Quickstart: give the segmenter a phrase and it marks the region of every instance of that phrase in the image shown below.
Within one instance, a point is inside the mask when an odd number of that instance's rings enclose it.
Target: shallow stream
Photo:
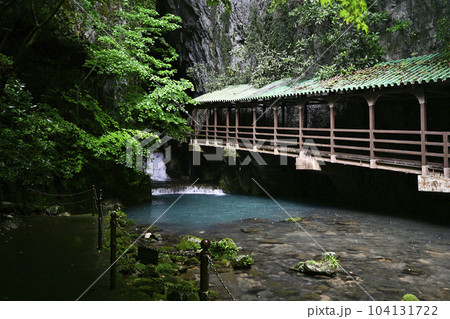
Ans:
[[[307,205],[297,201],[279,200],[278,204],[269,198],[231,195],[222,196],[203,194],[174,195],[156,195],[152,204],[145,204],[127,209],[127,215],[141,225],[148,225],[156,221],[155,225],[165,234],[191,234],[208,239],[230,237],[242,248],[242,252],[252,254],[255,263],[250,271],[234,271],[222,268],[222,276],[237,300],[372,300],[400,300],[405,293],[412,293],[424,300],[450,300],[450,241],[448,227],[356,211]],[[335,278],[313,277],[291,271],[289,267],[300,261],[316,258],[324,251],[332,251],[341,256],[341,268]],[[213,277],[210,284],[215,291],[222,293],[223,289]],[[283,221],[290,216],[303,218],[298,224]]]

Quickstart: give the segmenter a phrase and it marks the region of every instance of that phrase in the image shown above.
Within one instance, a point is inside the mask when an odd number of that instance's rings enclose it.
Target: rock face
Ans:
[[[437,23],[444,15],[445,1],[439,0],[379,0],[379,10],[386,10],[389,16],[395,19],[407,20],[411,21],[410,31],[387,32],[381,36],[381,43],[382,47],[386,48],[386,60],[393,60],[407,57],[413,54],[423,55],[432,52],[437,49],[436,30]]]
[[[182,70],[197,64],[206,64],[210,70],[224,70],[236,56],[230,52],[238,47],[244,41],[247,29],[250,25],[249,18],[252,9],[259,15],[266,15],[269,0],[231,0],[232,8],[232,14],[228,13],[221,5],[214,7],[208,6],[205,0],[169,0],[157,2],[158,10],[163,13],[168,12],[178,15],[182,18],[182,29],[172,35],[172,41],[180,55],[180,66]],[[386,11],[391,20],[385,25],[379,26],[382,31],[392,26],[392,21],[399,19],[406,21],[411,21],[411,26],[403,30],[393,32],[381,31],[381,45],[386,49],[385,59],[390,60],[408,57],[412,54],[427,54],[436,50],[437,42],[435,37],[437,23],[445,14],[445,1],[439,0],[379,0],[375,11]],[[198,94],[204,93],[203,85],[211,74],[207,71],[201,73],[196,84]]]

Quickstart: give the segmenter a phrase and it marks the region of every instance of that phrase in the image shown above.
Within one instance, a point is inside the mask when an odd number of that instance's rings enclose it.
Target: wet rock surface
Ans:
[[[378,217],[377,224],[362,215],[358,217],[330,215],[311,215],[302,225],[305,232],[294,223],[251,218],[234,223],[223,224],[191,233],[202,238],[216,239],[231,237],[242,248],[241,253],[250,254],[255,262],[250,269],[234,270],[230,267],[219,267],[219,273],[237,300],[370,300],[400,300],[405,293],[413,293],[423,300],[450,300],[450,269],[446,266],[450,260],[448,248],[447,228],[443,227],[433,226],[402,220],[389,220],[385,217]],[[334,277],[322,275],[312,276],[290,270],[291,266],[305,260],[323,257],[323,249],[334,252],[340,259],[340,264],[345,270],[338,268]],[[211,287],[226,301],[227,295],[217,278],[212,273],[210,277]],[[167,229],[160,229],[164,233],[169,233]]]

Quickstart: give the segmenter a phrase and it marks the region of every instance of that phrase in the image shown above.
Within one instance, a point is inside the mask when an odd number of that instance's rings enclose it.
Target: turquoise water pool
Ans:
[[[137,224],[146,225],[154,223],[157,219],[155,226],[160,226],[167,227],[175,231],[188,231],[206,229],[218,224],[228,223],[250,218],[257,218],[273,220],[282,220],[290,217],[274,201],[269,198],[239,195],[228,195],[222,196],[199,194],[186,194],[182,195],[156,195],[152,203],[143,204],[132,207],[126,210],[128,217],[134,220]],[[283,200],[276,201],[292,216],[305,216],[313,211],[313,207],[296,202]]]

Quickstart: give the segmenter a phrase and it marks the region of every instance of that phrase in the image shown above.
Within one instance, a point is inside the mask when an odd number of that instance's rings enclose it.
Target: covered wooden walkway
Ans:
[[[234,86],[198,97],[199,104],[192,112],[192,125],[194,132],[191,138],[191,143],[202,146],[225,147],[248,151],[295,157],[298,169],[320,169],[320,164],[327,162],[419,174],[419,189],[434,191],[450,191],[449,148],[450,127],[448,127],[450,112],[450,55],[441,53],[382,63],[371,68],[360,70],[349,76],[339,76],[326,80],[313,79],[292,81],[281,80],[259,89],[246,85]],[[356,121],[364,124],[349,128],[336,124],[336,108],[340,110],[356,104],[355,113],[364,115]],[[398,103],[408,105],[395,124],[386,129],[383,122],[384,116],[377,120],[376,115],[382,110],[389,113],[389,107]],[[316,127],[308,124],[307,115],[314,107],[329,118],[327,125]],[[417,119],[417,126],[405,129],[401,126],[402,116]],[[431,119],[439,124],[439,130],[431,129],[428,125],[430,121],[427,110],[432,102],[433,113]]]

